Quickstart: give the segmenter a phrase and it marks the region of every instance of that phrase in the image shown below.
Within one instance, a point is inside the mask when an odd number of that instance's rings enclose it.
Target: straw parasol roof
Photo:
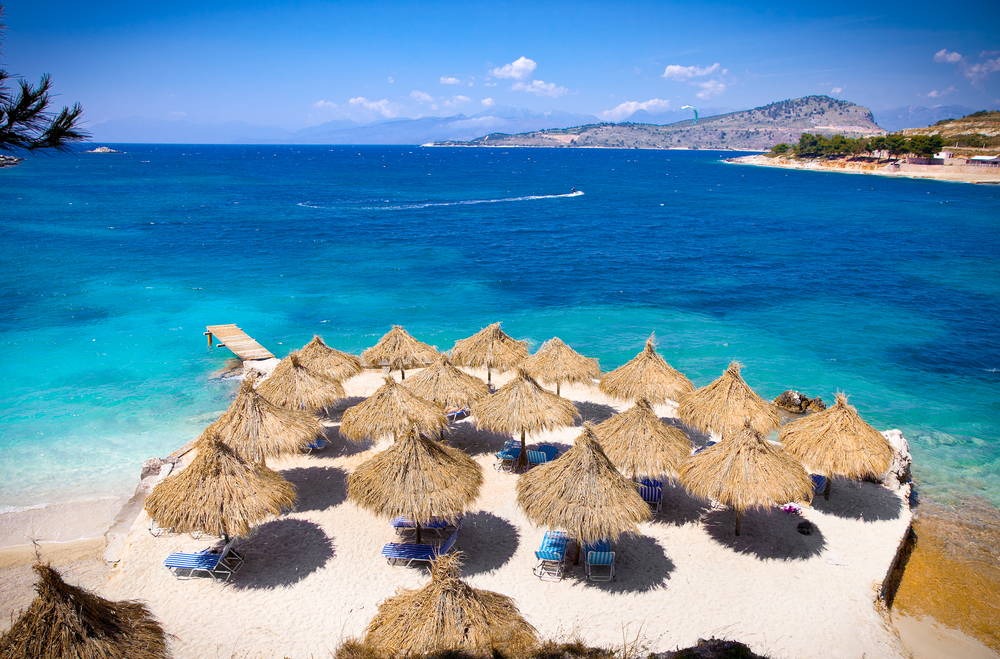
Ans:
[[[419,589],[403,590],[382,602],[366,630],[365,644],[392,657],[423,656],[457,650],[477,655],[513,657],[526,656],[538,641],[535,628],[524,620],[512,598],[495,592],[473,588],[459,578],[460,554],[443,555],[431,564],[431,582]]]
[[[526,463],[526,434],[571,425],[579,414],[573,403],[543,389],[527,372],[519,368],[517,376],[495,393],[474,404],[472,411],[476,427],[502,433],[515,434],[520,433],[521,451],[518,462],[522,468]]]
[[[296,499],[294,487],[277,473],[262,465],[251,464],[222,442],[215,433],[201,437],[196,445],[197,455],[186,468],[158,483],[145,501],[146,510],[159,526],[179,532],[202,532],[225,537],[246,537],[252,528],[268,517],[280,514],[281,508],[293,505]]]
[[[522,368],[538,380],[547,383],[555,383],[559,396],[561,383],[582,383],[591,384],[595,378],[599,378],[601,373],[597,359],[584,357],[575,351],[556,336],[543,344],[535,354],[529,357],[521,364]]]
[[[511,369],[528,357],[528,345],[526,341],[515,340],[501,330],[500,322],[490,325],[470,337],[456,341],[452,351],[452,358],[459,366],[474,367],[483,367],[487,369],[487,382],[491,382],[491,368],[503,372]]]
[[[217,434],[222,441],[235,450],[246,460],[255,463],[264,463],[266,459],[299,452],[324,431],[319,419],[309,412],[281,408],[269,402],[254,389],[256,378],[250,374],[241,384],[236,397],[226,412],[206,429],[204,435]]]
[[[157,659],[168,657],[164,630],[142,603],[135,601],[110,601],[84,589],[65,583],[58,572],[48,565],[37,564],[33,567],[39,578],[35,586],[37,595],[29,606],[0,638],[0,657],[7,659],[62,659],[68,657],[80,659]]]
[[[785,450],[805,464],[814,472],[828,477],[837,475],[855,479],[880,476],[888,470],[894,455],[893,448],[885,437],[862,419],[854,406],[849,405],[845,394],[837,392],[835,405],[822,412],[807,416],[786,425],[778,436]],[[823,496],[829,497],[829,477]]]
[[[634,483],[622,476],[604,452],[591,424],[584,423],[582,431],[572,448],[557,459],[534,468],[519,478],[517,485],[517,502],[532,523],[557,529],[564,529],[581,543],[587,544],[603,539],[614,541],[623,533],[638,533],[637,524],[650,518],[650,509],[638,493]]]
[[[681,465],[691,454],[691,441],[683,431],[662,421],[653,410],[651,404],[644,399],[638,399],[634,406],[624,412],[613,416],[598,425],[594,429],[607,456],[623,475],[635,479],[643,477],[661,478],[665,475],[673,478],[677,477]]]
[[[739,433],[748,420],[754,429],[763,434],[777,428],[781,422],[777,406],[757,395],[745,382],[740,375],[741,365],[734,361],[728,367],[723,375],[708,385],[686,395],[679,401],[678,416],[685,423],[704,432],[715,431],[724,438]]]
[[[453,519],[466,511],[479,495],[483,480],[483,468],[462,451],[425,437],[412,430],[401,437],[390,447],[361,464],[348,478],[348,495],[356,504],[378,516],[391,519],[402,514],[419,525],[425,525],[434,518]]]
[[[644,398],[652,403],[665,403],[669,400],[677,401],[683,394],[694,391],[694,386],[686,376],[669,365],[655,350],[655,336],[651,335],[647,341],[644,350],[624,365],[603,376],[599,386],[604,393],[614,399],[631,401],[640,398]]]
[[[397,439],[415,427],[418,432],[428,435],[433,435],[442,431],[447,425],[447,418],[441,406],[418,396],[405,386],[389,376],[385,376],[385,384],[364,401],[344,412],[340,429],[340,434],[354,441],[362,441],[369,438],[375,440],[389,436]]]
[[[363,351],[361,358],[364,364],[370,367],[377,367],[384,364],[388,364],[390,371],[400,369],[403,380],[405,378],[405,369],[414,367],[423,366],[432,362],[436,359],[439,353],[434,347],[419,341],[410,335],[402,326],[394,325],[391,330],[382,337],[375,346]]]
[[[490,394],[490,387],[479,378],[466,373],[454,366],[448,356],[442,353],[436,362],[410,379],[406,384],[409,389],[422,398],[437,403],[446,409],[453,408],[464,409]]]
[[[737,513],[736,534],[739,535],[740,515],[747,510],[795,501],[811,502],[813,485],[809,475],[801,464],[784,450],[768,441],[747,422],[740,432],[706,448],[690,458],[681,468],[681,479],[685,487],[692,495],[721,503],[735,509]]]
[[[340,383],[306,367],[305,363],[301,360],[298,352],[292,352],[275,367],[271,375],[258,386],[258,392],[275,405],[289,409],[299,409],[315,412],[324,408],[345,396],[345,390]]]
[[[361,359],[355,355],[330,348],[319,335],[314,335],[313,339],[299,351],[299,358],[306,367],[336,381],[344,381],[362,372],[362,366]]]

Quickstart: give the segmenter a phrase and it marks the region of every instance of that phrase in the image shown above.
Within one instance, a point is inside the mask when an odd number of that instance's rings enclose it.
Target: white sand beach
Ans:
[[[850,162],[842,160],[803,160],[763,155],[752,155],[733,158],[725,161],[735,164],[802,170],[872,175],[907,178],[929,179],[945,181],[981,184],[1000,184],[1000,168],[994,167],[964,165],[947,165],[885,164],[880,165],[864,162]]]
[[[641,526],[639,537],[624,537],[616,544],[618,580],[604,584],[586,582],[582,564],[570,567],[562,582],[544,582],[533,576],[534,555],[545,529],[532,527],[515,502],[516,475],[494,471],[493,454],[507,438],[477,430],[468,418],[453,425],[447,441],[471,453],[487,473],[481,496],[467,516],[455,547],[466,558],[462,576],[472,585],[510,595],[543,638],[563,640],[574,636],[591,645],[613,647],[637,641],[648,652],[686,647],[713,636],[739,640],[770,657],[903,657],[907,655],[878,596],[911,520],[905,489],[897,492],[876,484],[835,480],[829,501],[819,498],[799,516],[779,511],[744,515],[740,537],[734,536],[734,513],[689,498],[680,487],[665,487],[663,511]],[[332,443],[319,452],[271,464],[297,487],[298,509],[263,525],[236,546],[246,562],[230,583],[175,579],[162,563],[170,552],[203,549],[215,540],[181,535],[151,536],[145,512],[135,520],[122,560],[112,570],[78,562],[66,566],[66,577],[111,599],[142,599],[168,632],[173,657],[328,657],[345,638],[361,636],[380,602],[400,589],[421,586],[428,578],[425,567],[388,566],[379,549],[396,537],[388,522],[358,508],[346,498],[347,475],[382,446],[352,444],[338,437],[336,420],[328,430]],[[594,387],[563,386],[563,395],[575,402],[585,420],[600,421],[625,407],[609,400]],[[4,584],[0,626],[9,627],[10,613],[30,601],[30,581]],[[355,404],[382,384],[380,374],[367,372],[346,382],[347,404]],[[572,446],[578,427],[529,436],[529,444],[550,443],[562,451]],[[795,527],[805,519],[814,526],[812,535],[800,535]],[[673,417],[672,406],[657,407],[661,417]]]

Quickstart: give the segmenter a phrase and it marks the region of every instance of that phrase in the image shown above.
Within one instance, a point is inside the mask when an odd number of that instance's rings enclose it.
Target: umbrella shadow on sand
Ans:
[[[684,432],[688,436],[692,443],[697,448],[703,448],[707,446],[711,438],[708,434],[694,428],[673,417],[660,417],[660,420],[669,425],[677,428]]]
[[[317,524],[302,519],[282,518],[262,525],[237,548],[245,562],[241,570],[233,576],[230,582],[236,589],[271,589],[295,584],[321,568],[335,555],[333,540],[327,536]]]
[[[517,528],[508,521],[489,512],[481,511],[465,516],[455,549],[464,553],[462,572],[464,576],[490,572],[507,564],[518,548],[519,536]]]
[[[727,508],[712,511],[706,514],[703,521],[705,529],[713,540],[742,554],[750,554],[762,559],[783,559],[788,560],[805,559],[820,555],[826,547],[825,538],[817,526],[800,516],[778,511],[751,510],[742,514],[741,535],[735,535],[736,511]],[[807,536],[799,532],[799,524],[807,524],[811,533]]]
[[[584,401],[572,401],[580,416],[575,423],[576,426],[580,426],[585,422],[590,422],[596,424],[605,421],[619,412],[609,405]]]
[[[495,453],[503,449],[504,443],[513,438],[510,434],[497,433],[484,429],[478,429],[469,420],[463,420],[451,423],[445,431],[444,437],[447,444],[463,450],[472,456],[484,454]]]
[[[296,511],[320,511],[343,503],[347,497],[347,473],[340,468],[315,466],[294,468],[281,472],[282,476],[295,487],[297,498]]]
[[[337,422],[341,421],[345,411],[363,402],[367,398],[358,396],[349,396],[337,400],[337,401],[324,409],[324,414],[327,419]]]
[[[360,442],[347,439],[340,434],[339,426],[324,428],[323,438],[328,442],[322,448],[316,449],[311,449],[311,454],[327,458],[345,457],[359,454],[369,450],[376,444],[370,440],[365,440]]]
[[[843,478],[834,478],[831,483],[830,497],[827,501],[822,494],[815,494],[811,505],[814,509],[823,513],[849,519],[861,519],[867,522],[898,519],[902,511],[902,503],[899,497],[887,488],[879,484],[852,480]]]
[[[681,485],[667,480],[662,486],[662,509],[654,515],[653,522],[677,526],[700,521],[710,509],[710,505],[702,500],[689,495]]]
[[[640,535],[636,536],[622,535],[612,548],[615,552],[615,580],[604,582],[588,581],[586,576],[584,548],[580,549],[579,564],[574,566],[567,563],[567,576],[583,583],[588,586],[615,593],[627,592],[632,593],[648,592],[665,586],[675,568],[675,564],[666,554],[663,547],[653,538]],[[571,544],[567,561],[571,564],[573,548]]]

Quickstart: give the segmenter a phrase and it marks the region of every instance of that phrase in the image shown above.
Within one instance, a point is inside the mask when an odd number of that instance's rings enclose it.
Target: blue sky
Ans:
[[[50,72],[61,104],[81,102],[90,123],[135,116],[209,123],[231,120],[296,129],[334,119],[369,121],[388,118],[479,113],[492,104],[589,114],[614,121],[641,107],[653,112],[690,106],[744,108],[812,94],[827,94],[878,110],[909,105],[964,105],[978,109],[1000,107],[1000,2],[815,3],[805,2],[750,5],[695,2],[336,2],[234,3],[40,2],[32,0],[6,3],[3,67],[31,79]]]

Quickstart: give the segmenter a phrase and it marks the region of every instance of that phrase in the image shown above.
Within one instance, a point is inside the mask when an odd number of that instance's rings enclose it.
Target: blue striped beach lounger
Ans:
[[[189,579],[197,575],[209,576],[215,580],[226,581],[243,566],[243,558],[232,549],[233,540],[220,549],[209,548],[197,553],[186,553],[180,552],[172,554],[165,559],[164,564],[178,579]]]
[[[566,533],[561,531],[548,531],[544,536],[540,549],[535,552],[536,562],[533,571],[535,575],[544,580],[560,580],[563,576],[565,555],[568,544],[568,537]]]
[[[442,545],[399,543],[387,543],[380,552],[387,558],[387,562],[394,565],[401,561],[405,561],[407,567],[415,561],[429,562],[450,551],[457,539],[459,529],[457,527]]]
[[[586,561],[586,571],[587,579],[593,581],[612,581],[615,577],[615,552],[607,551],[588,551]]]

